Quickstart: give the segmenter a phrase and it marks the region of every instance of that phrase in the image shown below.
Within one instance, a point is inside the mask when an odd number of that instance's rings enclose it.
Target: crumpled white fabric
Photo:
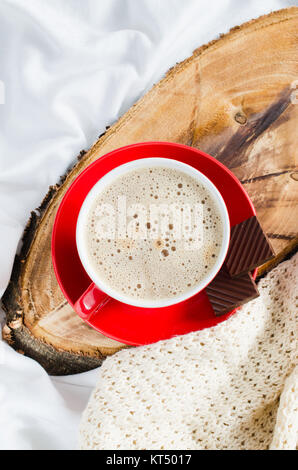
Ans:
[[[218,0],[211,3],[205,0],[67,0],[1,0],[0,8],[0,297],[4,291],[8,282],[16,249],[31,210],[38,206],[49,185],[54,184],[81,149],[89,147],[105,127],[116,120],[175,63],[190,55],[193,49],[227,31],[231,27],[270,11],[296,4],[296,1],[272,0],[241,2],[234,0]],[[79,419],[95,381],[96,372],[92,372],[73,377],[51,379],[37,363],[16,353],[6,345],[0,342],[0,449],[70,449],[75,447]]]

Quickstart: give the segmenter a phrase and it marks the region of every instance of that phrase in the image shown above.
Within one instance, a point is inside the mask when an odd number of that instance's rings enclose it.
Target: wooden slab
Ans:
[[[80,320],[65,301],[56,281],[51,262],[50,242],[53,223],[58,206],[69,185],[86,166],[102,155],[118,147],[136,142],[156,140],[177,142],[197,147],[214,156],[230,168],[243,183],[254,203],[259,217],[278,255],[276,259],[262,268],[262,274],[297,246],[298,218],[297,210],[298,186],[297,148],[298,107],[295,103],[294,81],[298,78],[298,8],[293,7],[273,13],[235,28],[226,35],[196,50],[192,56],[169,71],[165,77],[100,138],[87,153],[82,152],[79,160],[61,183],[52,187],[38,210],[33,212],[25,232],[22,253],[16,258],[11,280],[3,299],[7,315],[7,323],[2,336],[16,349],[36,359],[52,374],[63,374],[79,372],[98,366],[106,355],[111,354],[125,346],[97,333]]]

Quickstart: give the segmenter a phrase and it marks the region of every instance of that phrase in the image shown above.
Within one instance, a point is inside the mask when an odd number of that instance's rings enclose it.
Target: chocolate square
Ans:
[[[253,216],[231,228],[231,235],[229,248],[225,263],[229,273],[233,277],[240,276],[251,271],[274,257],[274,252],[272,247],[268,238],[262,229],[256,216]]]
[[[249,273],[244,274],[236,278],[231,278],[225,266],[223,266],[217,275],[209,285],[207,286],[206,291],[214,312],[216,316],[220,316],[229,312],[230,311],[259,296],[259,292],[251,274]]]

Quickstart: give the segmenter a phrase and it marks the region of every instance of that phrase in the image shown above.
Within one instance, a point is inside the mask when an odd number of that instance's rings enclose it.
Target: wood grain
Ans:
[[[88,327],[72,310],[65,300],[59,288],[52,268],[50,245],[52,226],[58,206],[69,185],[86,166],[104,154],[123,145],[152,140],[178,142],[196,147],[214,156],[230,168],[243,183],[254,203],[259,217],[277,253],[277,259],[261,268],[261,275],[297,246],[298,218],[297,207],[298,193],[297,138],[298,106],[293,103],[293,83],[298,77],[298,8],[293,7],[273,13],[235,28],[226,35],[196,50],[192,56],[175,67],[98,140],[88,152],[82,152],[78,161],[60,183],[50,189],[38,211],[33,211],[25,233],[22,251],[16,258],[10,283],[3,298],[7,316],[4,338],[17,349],[36,359],[52,374],[64,374],[84,371],[99,365],[104,357],[121,349],[124,345],[105,337]]]

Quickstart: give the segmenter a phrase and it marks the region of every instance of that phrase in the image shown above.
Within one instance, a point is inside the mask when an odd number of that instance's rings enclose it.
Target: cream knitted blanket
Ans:
[[[178,337],[147,346],[124,350],[107,359],[99,371],[99,382],[82,417],[79,446],[83,449],[260,449],[295,449],[297,443],[298,421],[298,368],[295,368],[297,341],[297,293],[298,255],[276,268],[259,282],[260,297],[246,305],[227,321],[213,328]]]

